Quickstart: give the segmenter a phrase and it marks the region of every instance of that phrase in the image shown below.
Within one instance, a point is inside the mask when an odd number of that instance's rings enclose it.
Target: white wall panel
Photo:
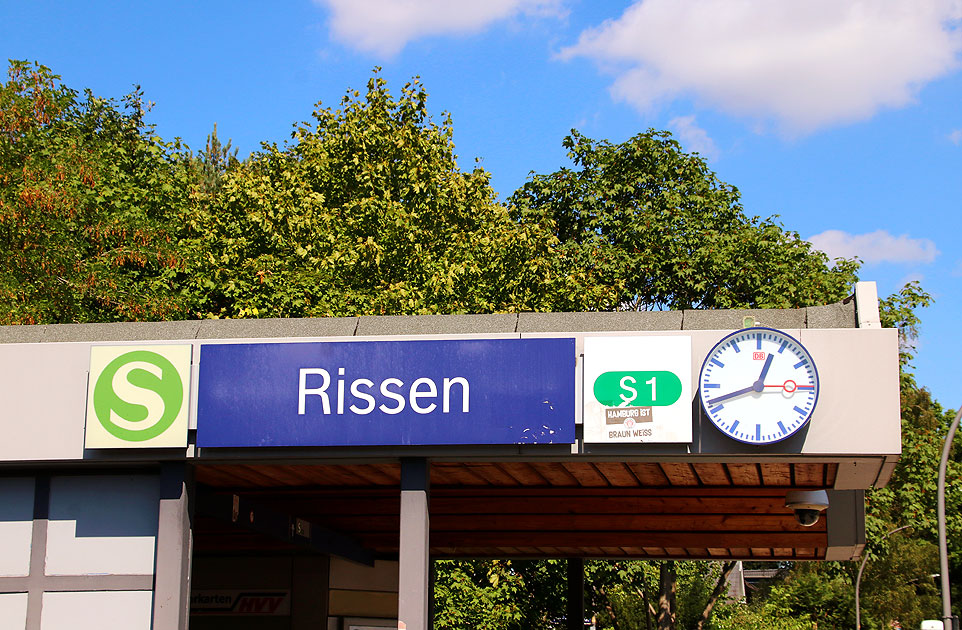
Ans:
[[[43,594],[43,607],[41,617],[41,630],[150,630],[151,616],[152,593],[148,591],[101,591],[97,592],[48,592]]]
[[[807,454],[897,454],[901,451],[898,351],[897,329],[866,329],[852,330],[801,330],[799,338],[816,360],[821,386],[821,390],[803,452]]]
[[[26,625],[26,617],[28,598],[27,593],[0,593],[0,628],[7,630],[23,630]]]
[[[34,478],[0,478],[0,576],[25,576],[29,574],[29,569],[32,534],[34,491]]]
[[[52,478],[45,573],[49,575],[132,574],[153,574],[154,553],[157,530],[159,491],[157,478],[152,476],[65,476]]]
[[[83,443],[87,374],[89,363],[89,344],[0,344],[0,398],[3,402],[0,423],[3,438],[0,442],[0,461],[13,461],[79,459],[83,458]]]
[[[330,563],[330,588],[335,589],[398,592],[398,561],[391,561],[377,560],[374,567],[369,567],[335,556],[331,556]]]

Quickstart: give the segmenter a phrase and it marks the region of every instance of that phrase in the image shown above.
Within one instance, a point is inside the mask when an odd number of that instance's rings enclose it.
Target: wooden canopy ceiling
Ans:
[[[431,464],[430,532],[431,554],[439,558],[472,557],[569,557],[715,559],[822,559],[827,547],[826,516],[813,527],[801,527],[784,504],[786,490],[832,488],[838,464],[808,463],[639,463],[581,461],[435,462]],[[398,551],[400,466],[397,462],[348,465],[234,464],[198,465],[196,481],[215,495],[237,495],[277,513],[288,514],[351,538],[380,557],[395,557]],[[200,553],[283,550],[291,545],[221,520],[201,516],[195,523],[195,549]]]

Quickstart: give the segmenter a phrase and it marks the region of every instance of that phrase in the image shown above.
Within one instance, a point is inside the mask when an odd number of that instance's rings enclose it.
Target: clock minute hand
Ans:
[[[717,397],[707,402],[710,404],[714,404],[754,391],[754,385],[748,387]]]

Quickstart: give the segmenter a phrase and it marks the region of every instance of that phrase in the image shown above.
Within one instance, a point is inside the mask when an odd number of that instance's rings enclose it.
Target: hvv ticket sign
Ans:
[[[574,415],[575,343],[573,339],[485,339],[471,340],[204,344],[201,349],[198,385],[197,446],[216,447],[572,443],[575,438]]]

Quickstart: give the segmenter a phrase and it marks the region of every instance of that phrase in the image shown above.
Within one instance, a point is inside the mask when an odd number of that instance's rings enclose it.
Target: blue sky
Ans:
[[[547,173],[567,164],[561,140],[574,127],[589,137],[620,142],[647,128],[670,129],[687,150],[702,153],[722,180],[739,187],[748,214],[780,217],[781,222],[832,255],[859,256],[864,262],[861,279],[877,281],[882,297],[914,278],[937,299],[924,312],[915,373],[945,407],[958,408],[962,393],[955,371],[962,338],[956,323],[962,304],[962,253],[957,245],[962,194],[962,9],[955,0],[645,0],[639,1],[533,0],[291,0],[284,2],[60,2],[0,0],[0,56],[40,61],[62,76],[68,86],[118,98],[138,83],[155,105],[149,117],[163,138],[179,137],[199,149],[213,125],[245,156],[263,141],[283,143],[295,122],[308,119],[317,101],[334,107],[348,88],[363,88],[376,65],[395,91],[416,74],[426,84],[432,114],[451,113],[461,167],[470,168],[478,157],[503,198],[523,183],[530,171]]]

